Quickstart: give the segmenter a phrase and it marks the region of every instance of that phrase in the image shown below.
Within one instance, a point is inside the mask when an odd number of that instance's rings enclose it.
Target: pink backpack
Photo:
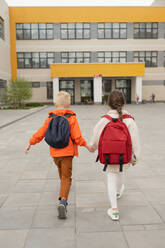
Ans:
[[[132,154],[132,146],[131,137],[128,129],[125,123],[120,120],[120,118],[112,118],[112,117],[108,115],[106,115],[102,116],[110,120],[110,122],[106,124],[101,134],[99,139],[98,150],[98,156],[96,161],[100,160],[100,164],[101,163],[105,165],[103,171],[106,171],[107,165],[110,164],[116,165],[120,165],[120,172],[122,172],[123,166],[123,164],[126,164],[130,162]],[[127,114],[123,115],[123,119],[130,118],[135,119],[131,116]]]

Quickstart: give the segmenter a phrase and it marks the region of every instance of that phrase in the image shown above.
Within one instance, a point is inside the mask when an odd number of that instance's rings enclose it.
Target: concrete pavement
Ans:
[[[49,151],[48,147],[44,141],[32,148],[28,155],[24,155],[24,149],[27,144],[29,137],[41,126],[49,111],[53,107],[50,107],[1,129],[0,130],[0,247],[5,248],[82,248],[90,246],[90,248],[149,248],[165,248],[165,168],[164,163],[165,159],[164,150],[165,131],[164,133],[165,121],[165,104],[145,104],[143,105],[128,105],[127,108],[135,117],[139,128],[142,150],[140,163],[135,167],[128,170],[126,174],[126,189],[123,196],[119,201],[120,217],[120,222],[114,222],[107,216],[106,211],[109,205],[106,189],[106,177],[102,170],[102,166],[94,162],[97,154],[91,154],[84,148],[80,148],[80,157],[74,159],[73,182],[69,198],[68,215],[67,220],[58,220],[56,206],[58,202],[59,181],[56,167],[49,156]],[[72,109],[76,111],[81,129],[85,138],[89,141],[91,136],[93,127],[100,117],[107,111],[107,107],[102,105],[93,105],[91,106],[73,106]],[[2,116],[2,112],[0,111],[0,119]],[[3,110],[3,117],[5,117],[5,113]]]
[[[18,109],[12,110],[0,110],[0,129],[9,125],[23,119],[28,116],[32,115],[37,112],[38,112],[47,107],[48,106],[44,106],[42,107],[32,108],[27,110],[23,109],[19,110]]]

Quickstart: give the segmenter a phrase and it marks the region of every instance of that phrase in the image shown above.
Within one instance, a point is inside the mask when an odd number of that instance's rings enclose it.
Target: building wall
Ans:
[[[159,85],[158,81],[164,82],[165,78],[165,69],[164,65],[165,61],[165,14],[164,16],[165,8],[138,7],[76,7],[70,7],[68,12],[68,7],[48,8],[50,7],[40,8],[42,7],[35,8],[29,7],[16,8],[10,7],[11,26],[12,62],[12,73],[14,78],[18,75],[26,78],[31,81],[47,82],[52,80],[49,69],[17,69],[16,52],[55,52],[55,63],[61,63],[60,52],[83,51],[87,51],[91,52],[91,63],[97,63],[97,52],[102,51],[127,51],[128,62],[133,62],[133,51],[158,51],[158,67],[154,68],[145,68],[145,75],[143,78],[143,88],[144,90],[143,95],[144,99],[149,100],[149,96],[151,92],[151,89],[157,89],[157,95],[160,100],[165,100],[164,89],[165,88],[164,84]],[[54,23],[54,29],[55,31],[53,40],[15,40],[16,35],[15,24],[18,23],[31,23],[49,22]],[[60,40],[60,22],[91,22],[91,39],[87,40]],[[97,39],[97,22],[127,22],[128,27],[127,34],[127,39],[103,39],[101,40]],[[133,39],[133,22],[159,22],[158,31],[158,39]],[[38,101],[43,96],[43,101],[46,101],[46,87],[40,87],[41,92],[40,97],[36,94],[40,89],[34,90],[36,97],[34,95],[32,99]],[[80,98],[79,80],[76,80],[76,88],[75,101],[78,102]],[[135,101],[135,78],[132,77],[132,101]],[[112,89],[114,88],[115,80],[112,81]],[[146,82],[151,82],[150,85]]]
[[[9,10],[7,5],[5,1],[4,0],[0,0],[0,17],[3,18],[4,22],[4,39],[1,39],[0,37],[0,79],[3,80],[10,80],[11,76],[11,69],[10,52],[10,41],[9,16]]]

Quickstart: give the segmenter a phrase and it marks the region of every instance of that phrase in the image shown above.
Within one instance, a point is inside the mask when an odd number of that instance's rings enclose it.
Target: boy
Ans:
[[[49,115],[53,114],[63,116],[66,114],[72,114],[68,119],[70,130],[69,145],[63,148],[54,148],[50,146],[50,155],[54,160],[54,161],[57,166],[59,174],[60,180],[60,188],[59,199],[60,201],[58,207],[58,213],[61,220],[66,218],[67,211],[66,206],[67,208],[67,201],[71,185],[72,180],[71,175],[72,177],[72,161],[74,156],[78,156],[78,146],[85,146],[90,152],[91,150],[87,144],[84,138],[82,137],[80,129],[76,118],[76,114],[71,110],[69,110],[71,98],[70,100],[70,94],[61,90],[57,95],[54,104],[57,109],[50,112]],[[40,142],[45,136],[49,123],[52,118],[50,117],[45,120],[44,125],[35,133],[29,141],[29,144],[25,150],[25,153],[27,153],[31,146],[36,144]]]

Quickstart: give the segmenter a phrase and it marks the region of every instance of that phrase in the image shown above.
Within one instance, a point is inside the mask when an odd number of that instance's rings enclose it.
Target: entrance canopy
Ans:
[[[69,77],[95,77],[95,75],[98,75],[102,77],[131,77],[144,76],[145,70],[145,64],[143,63],[113,63],[111,64],[52,64],[50,67],[51,76],[52,78]]]

